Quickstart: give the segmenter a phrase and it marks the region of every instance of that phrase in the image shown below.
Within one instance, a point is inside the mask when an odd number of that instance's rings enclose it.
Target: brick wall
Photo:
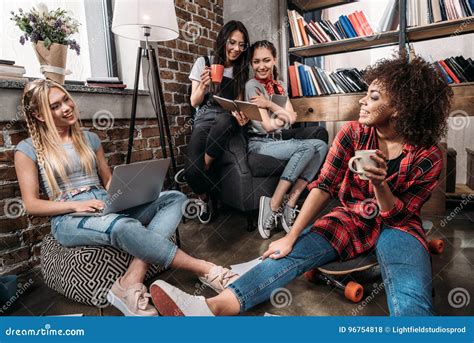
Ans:
[[[176,10],[181,36],[176,40],[157,45],[162,82],[164,86],[164,95],[173,137],[178,164],[182,166],[183,156],[190,133],[189,121],[191,112],[189,101],[190,84],[188,76],[194,61],[198,56],[211,53],[214,41],[223,22],[223,0],[187,0],[176,0]],[[39,265],[40,245],[42,238],[50,231],[49,218],[27,216],[19,206],[21,198],[13,162],[13,149],[18,142],[27,137],[24,122],[8,122],[0,118],[0,264],[0,275],[19,274]],[[113,126],[107,130],[99,130],[94,128],[91,121],[83,121],[84,125],[100,136],[110,166],[122,164],[125,160],[128,141],[128,120],[115,120]],[[132,162],[162,157],[156,119],[137,120]]]

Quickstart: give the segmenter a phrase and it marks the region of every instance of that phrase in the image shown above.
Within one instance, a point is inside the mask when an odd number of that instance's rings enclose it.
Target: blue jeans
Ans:
[[[408,233],[385,226],[376,244],[376,252],[382,272],[382,276],[385,286],[390,314],[396,316],[428,316],[434,314],[431,295],[431,267],[430,256],[419,241]],[[309,231],[309,226],[297,240],[290,254],[279,260],[266,259],[229,286],[237,298],[241,306],[241,313],[270,298],[273,291],[284,286],[305,272],[337,259],[338,255],[336,251],[327,240],[317,233]]]
[[[250,137],[248,147],[249,152],[272,156],[278,159],[288,161],[286,166],[280,179],[293,183],[299,178],[309,182],[313,180],[325,158],[328,150],[328,146],[324,141],[317,139],[309,139],[301,140],[297,139],[281,140],[276,140],[272,138],[256,137]]]
[[[112,246],[128,253],[150,264],[156,264],[168,269],[177,251],[177,247],[170,240],[182,218],[182,205],[187,199],[185,195],[176,191],[164,191],[155,201],[116,213],[98,217],[74,217],[67,214],[53,217],[51,221],[52,232],[57,241],[65,247],[96,245]],[[108,193],[103,189],[92,189],[72,197],[67,201],[82,201],[90,199],[108,200]]]

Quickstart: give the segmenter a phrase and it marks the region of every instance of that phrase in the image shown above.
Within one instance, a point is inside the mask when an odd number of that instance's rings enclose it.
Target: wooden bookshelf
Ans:
[[[458,200],[462,200],[466,197],[470,197],[471,198],[470,202],[474,202],[474,190],[469,187],[465,184],[456,184],[455,192],[453,193],[446,193],[446,197],[449,199]]]
[[[455,20],[444,21],[421,26],[411,27],[407,27],[407,34],[409,42],[415,42],[434,39],[460,35],[474,32],[474,16],[463,18]]]
[[[311,57],[320,56],[357,51],[373,48],[389,46],[398,44],[399,40],[399,31],[388,31],[370,36],[362,37],[357,37],[308,46],[292,48],[289,49],[289,53],[301,57]],[[455,35],[471,33],[474,32],[474,16],[460,19],[435,23],[427,25],[407,28],[407,34],[409,42],[416,42],[447,37]]]
[[[401,26],[399,30],[380,33],[367,37],[358,37],[309,46],[288,48],[288,53],[294,57],[301,59],[363,50],[388,46],[399,45],[399,49],[405,49],[407,42],[417,42],[472,33],[474,32],[474,16],[464,18],[414,27]],[[348,94],[338,94],[326,96],[306,97],[291,99],[294,108],[298,115],[297,121],[301,122],[322,121],[348,121],[358,119],[360,107],[358,101],[363,97],[365,93],[352,93]],[[424,207],[424,213],[437,214],[444,214],[446,196],[453,198],[474,194],[474,190],[472,190],[465,185],[456,185],[456,192],[445,194],[445,177],[433,193],[432,199]],[[452,85],[454,95],[452,107],[452,111],[464,111],[470,116],[474,116],[474,83],[465,83],[463,84]],[[344,4],[350,1],[324,0],[319,1],[305,0],[287,0],[293,5],[303,11],[313,11]],[[405,11],[399,13],[406,13],[406,0],[399,0]],[[442,159],[446,160],[446,152],[444,151]],[[402,16],[399,22],[406,23]],[[443,173],[447,172],[444,168]]]
[[[357,120],[360,108],[358,102],[364,95],[364,93],[351,93],[349,94],[339,94],[324,96],[322,96],[290,99],[294,109],[298,113],[297,120],[299,122],[330,121],[346,121]]]
[[[364,50],[371,48],[384,47],[398,44],[399,36],[398,31],[388,31],[371,36],[361,37],[357,37],[334,41],[322,44],[293,48],[289,48],[289,53],[301,57],[313,57],[320,56]]]
[[[344,121],[357,120],[360,108],[359,101],[366,93],[349,93],[347,94],[338,94],[323,96],[295,98],[291,100],[294,110],[298,113],[297,122],[303,122],[326,121]],[[452,110],[460,111],[464,111],[470,116],[474,116],[474,83],[466,83],[462,84],[451,85],[454,92]]]
[[[453,98],[452,111],[462,111],[466,112],[470,116],[474,116],[474,82],[468,83],[463,83],[450,86],[453,88]]]
[[[351,0],[316,0],[318,1],[312,0],[293,0],[292,3],[295,6],[302,12],[312,11],[319,10],[332,7],[341,5],[352,2]]]

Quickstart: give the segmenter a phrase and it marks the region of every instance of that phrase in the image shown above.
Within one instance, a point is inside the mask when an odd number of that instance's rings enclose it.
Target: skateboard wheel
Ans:
[[[318,270],[315,268],[304,273],[304,277],[305,277],[307,281],[312,282],[314,282],[317,278],[316,274],[317,276]]]
[[[344,289],[344,294],[346,298],[347,299],[355,303],[357,303],[361,301],[363,296],[364,291],[362,286],[356,282],[351,281],[350,280]]]
[[[443,253],[444,249],[444,241],[439,239],[436,239],[429,241],[429,247],[430,251],[434,254],[439,254]]]

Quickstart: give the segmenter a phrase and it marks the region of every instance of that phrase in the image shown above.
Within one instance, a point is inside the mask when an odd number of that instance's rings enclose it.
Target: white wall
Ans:
[[[281,22],[281,18],[278,5],[279,1],[275,0],[224,0],[224,10],[223,14],[225,23],[231,20],[239,20],[245,25],[249,33],[250,43],[261,40],[267,40],[272,42],[277,49],[278,56],[281,56],[282,51],[280,45],[280,39],[282,34],[287,34],[280,29]],[[282,64],[280,58],[278,62],[281,71]]]

